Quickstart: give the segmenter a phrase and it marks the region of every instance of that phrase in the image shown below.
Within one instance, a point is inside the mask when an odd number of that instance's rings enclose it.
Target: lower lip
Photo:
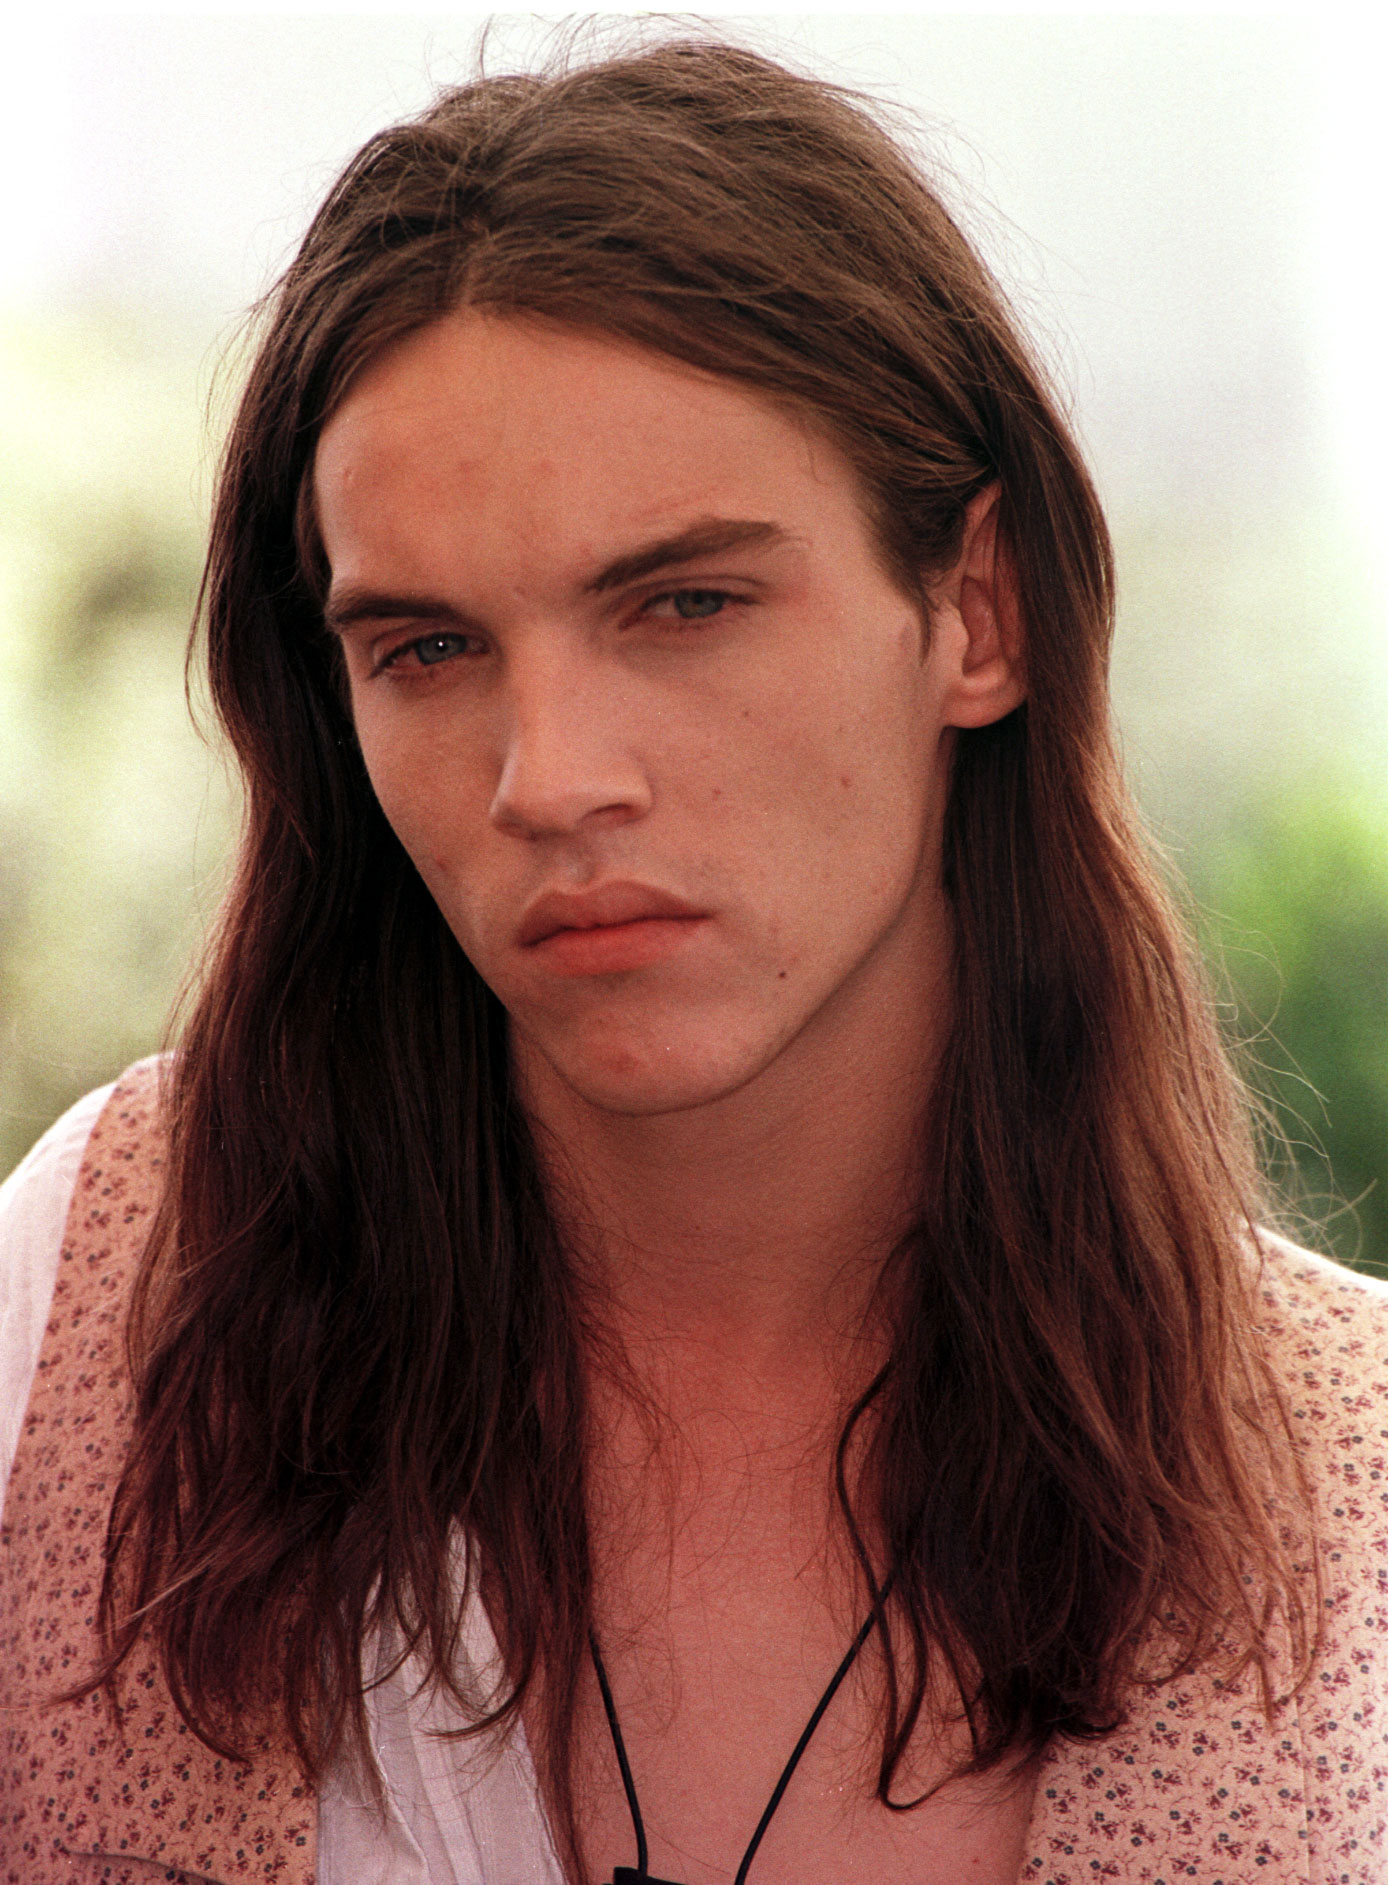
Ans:
[[[682,945],[703,921],[703,917],[673,918],[660,917],[582,929],[563,929],[532,945],[534,952],[552,973],[574,976],[597,975],[641,968],[669,956]]]

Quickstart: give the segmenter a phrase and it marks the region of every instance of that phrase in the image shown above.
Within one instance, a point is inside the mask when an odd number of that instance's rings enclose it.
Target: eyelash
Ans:
[[[715,619],[722,614],[725,606],[743,600],[731,592],[711,586],[693,585],[666,591],[650,598],[643,606],[643,613],[650,613],[659,603],[672,602],[681,597],[694,597],[715,598],[719,599],[720,607],[708,615],[662,617],[658,619],[677,621],[683,626]]]
[[[465,643],[467,636],[451,631],[437,631],[432,634],[412,639],[389,651],[379,662],[376,669],[377,673],[398,669],[405,664],[405,658],[431,643],[442,642]],[[417,672],[431,667],[446,665],[451,656],[441,656],[436,662],[427,662],[421,659],[415,665]]]
[[[641,615],[650,615],[659,604],[674,604],[678,598],[717,598],[719,606],[708,614],[683,616],[676,613],[654,618],[671,624],[679,633],[697,628],[722,616],[729,604],[746,603],[747,599],[724,589],[698,584],[664,591],[650,597],[641,606]],[[376,672],[398,670],[406,664],[406,658],[431,643],[444,642],[466,643],[468,636],[454,631],[438,631],[432,634],[414,638],[389,651],[379,662]],[[431,662],[418,659],[412,666],[416,672],[450,664],[455,655],[443,655]]]

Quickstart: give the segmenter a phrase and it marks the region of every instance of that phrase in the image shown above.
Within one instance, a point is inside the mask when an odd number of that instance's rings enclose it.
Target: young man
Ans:
[[[1383,1863],[1385,1324],[1378,1289],[1252,1229],[1264,1209],[1239,1096],[1172,917],[1140,858],[1106,736],[1109,551],[1091,486],[995,289],[935,198],[869,118],[832,92],[731,48],[683,44],[550,78],[483,81],[369,145],[335,188],[278,293],[227,451],[205,592],[212,684],[249,784],[242,863],[195,1012],[160,1082],[146,1068],[52,1139],[10,1205],[17,1268],[59,1275],[23,1374],[30,1409],[7,1500],[11,1747],[1,1852],[12,1876],[417,1881],[949,1882],[1378,1877]]]

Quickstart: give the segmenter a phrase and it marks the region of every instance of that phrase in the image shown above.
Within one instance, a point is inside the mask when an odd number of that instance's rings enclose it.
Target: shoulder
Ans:
[[[3,1482],[46,1328],[77,1191],[92,1188],[93,1164],[102,1159],[106,1166],[162,1163],[162,1130],[159,1119],[159,1084],[165,1062],[159,1057],[138,1063],[114,1082],[79,1099],[41,1138],[0,1187],[0,1486]]]
[[[83,1097],[52,1126],[0,1188],[0,1501],[5,1496],[42,1357],[65,1357],[58,1326],[82,1321],[92,1289],[113,1300],[122,1295],[119,1259],[142,1247],[144,1229],[161,1186],[164,1143],[159,1098],[165,1059],[157,1057],[136,1064],[116,1081]]]
[[[1371,1695],[1374,1720],[1388,1701],[1388,1283],[1260,1232],[1261,1264],[1257,1287],[1258,1324],[1290,1417],[1290,1433],[1314,1502],[1314,1526],[1322,1579],[1320,1601],[1327,1633],[1321,1671],[1337,1695],[1346,1683],[1363,1685]]]
[[[167,1144],[164,1105],[165,1060],[156,1058],[136,1064],[114,1084],[92,1127],[78,1167],[66,1219],[46,1340],[56,1355],[64,1351],[57,1326],[63,1322],[72,1336],[93,1316],[111,1331],[123,1324],[129,1289],[142,1262],[166,1184]]]
[[[127,1125],[138,1122],[157,1135],[162,1081],[169,1056],[156,1055],[134,1064],[114,1081],[91,1091],[74,1103],[38,1140],[0,1186],[0,1248],[9,1253],[21,1228],[38,1219],[47,1223],[56,1211],[61,1225],[81,1163],[99,1122],[107,1128],[111,1112],[124,1116]]]
[[[138,1166],[156,1172],[163,1166],[165,1146],[162,1093],[167,1056],[156,1056],[135,1064],[114,1082],[83,1097],[47,1132],[0,1190],[0,1262],[13,1276],[41,1246],[45,1253],[73,1229],[80,1201],[94,1192],[109,1191],[112,1180]]]
[[[38,1220],[46,1222],[57,1210],[60,1220],[65,1213],[75,1177],[93,1127],[115,1088],[113,1082],[80,1098],[41,1137],[0,1186],[0,1244],[7,1270],[22,1227]]]
[[[1254,1308],[1258,1332],[1290,1412],[1294,1442],[1313,1478],[1334,1507],[1342,1507],[1348,1490],[1358,1495],[1350,1504],[1355,1519],[1388,1533],[1388,1283],[1296,1246],[1271,1232],[1259,1231]]]
[[[83,1097],[46,1132],[0,1187],[0,1494],[6,1485],[50,1311],[66,1223],[77,1178],[93,1127],[109,1101],[115,1086],[107,1085]]]
[[[1257,1322],[1294,1407],[1304,1418],[1339,1429],[1370,1408],[1388,1409],[1388,1281],[1353,1270],[1340,1263],[1305,1250],[1270,1232],[1259,1231],[1256,1277]]]

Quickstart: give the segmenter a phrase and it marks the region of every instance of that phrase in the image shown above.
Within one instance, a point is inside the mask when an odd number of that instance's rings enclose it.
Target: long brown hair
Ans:
[[[913,587],[957,550],[965,505],[995,479],[1027,632],[1028,704],[959,742],[944,856],[957,933],[953,1030],[937,1081],[892,1357],[848,1425],[874,1408],[873,1470],[839,1493],[869,1586],[876,1538],[898,1570],[882,1633],[887,1678],[878,1795],[888,1803],[937,1652],[949,1659],[969,1709],[975,1771],[1057,1735],[1100,1736],[1122,1720],[1124,1690],[1220,1655],[1271,1682],[1267,1631],[1280,1610],[1304,1664],[1315,1606],[1300,1602],[1276,1519],[1287,1413],[1251,1335],[1252,1217],[1264,1207],[1247,1115],[1179,925],[1143,856],[1110,747],[1105,686],[1113,599],[1109,542],[1089,476],[1001,294],[937,196],[861,101],[731,45],[684,39],[592,64],[468,83],[366,145],[332,190],[274,296],[228,445],[215,510],[202,609],[213,695],[246,777],[247,816],[238,872],[172,1069],[170,1186],[132,1320],[137,1435],[113,1514],[102,1616],[113,1661],[153,1628],[180,1707],[212,1744],[235,1753],[251,1717],[276,1717],[311,1773],[363,1737],[360,1643],[388,1620],[479,1723],[508,1719],[542,1676],[541,1770],[576,1874],[569,1729],[590,1611],[581,1312],[509,1079],[504,1013],[461,952],[373,799],[321,617],[322,568],[305,491],[318,434],[357,369],[388,341],[460,305],[529,312],[614,333],[787,402],[828,429],[860,473],[888,565]],[[454,1664],[463,1603],[450,1544],[462,1527],[499,1613],[509,1686],[491,1711]]]

